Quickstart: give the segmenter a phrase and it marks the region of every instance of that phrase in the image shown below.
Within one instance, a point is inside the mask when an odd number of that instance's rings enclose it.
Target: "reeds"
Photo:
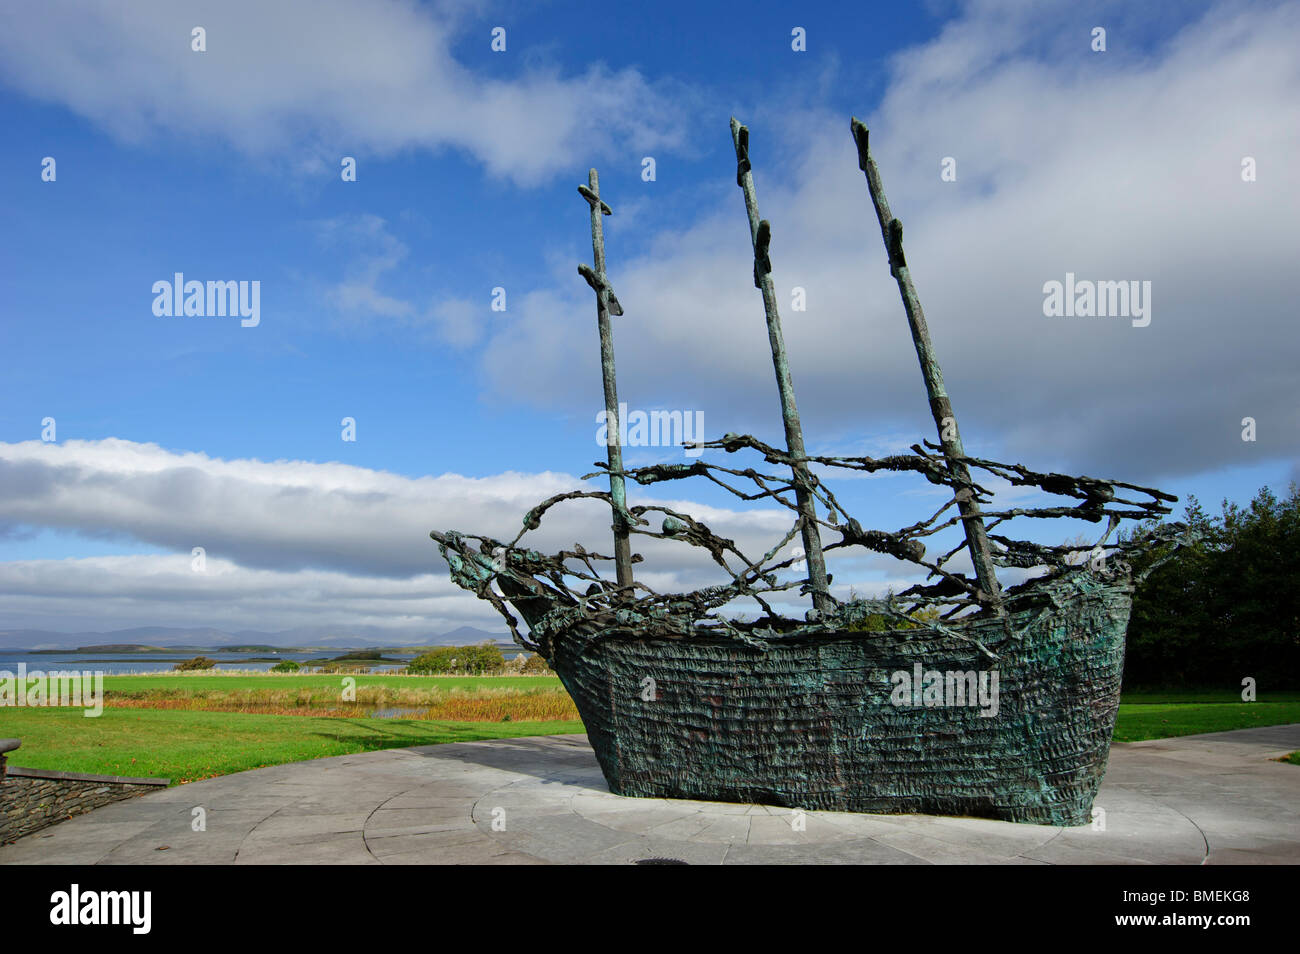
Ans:
[[[300,688],[267,688],[228,690],[154,689],[106,692],[105,707],[354,718],[371,716],[376,710],[395,708],[420,710],[402,718],[444,721],[563,721],[579,719],[574,703],[561,687],[546,686],[533,689],[501,688],[464,688],[361,686],[346,698],[340,687]]]

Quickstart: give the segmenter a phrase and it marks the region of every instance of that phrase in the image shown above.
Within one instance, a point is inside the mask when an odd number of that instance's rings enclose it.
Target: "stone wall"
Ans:
[[[0,844],[11,842],[20,837],[109,803],[164,788],[169,784],[169,780],[94,775],[24,768],[10,765],[0,776]]]

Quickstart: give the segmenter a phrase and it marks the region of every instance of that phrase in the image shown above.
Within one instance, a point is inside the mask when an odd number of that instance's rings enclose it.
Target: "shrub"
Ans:
[[[854,622],[846,625],[845,630],[855,632],[880,632],[916,629],[938,621],[941,615],[940,611],[935,607],[924,607],[908,613],[910,620],[904,620],[891,614],[882,612],[873,612]],[[857,590],[851,589],[849,596],[850,602],[858,600]],[[886,600],[894,596],[892,589],[886,593]]]
[[[212,669],[216,664],[216,660],[201,655],[188,660],[184,660],[176,664],[173,671],[184,671],[205,670]]]
[[[272,667],[270,671],[279,673],[298,672],[301,667],[297,662],[290,660],[283,660]]]
[[[470,646],[440,647],[417,657],[407,667],[408,672],[414,674],[431,674],[454,673],[480,674],[497,671],[504,666],[504,657],[499,649],[489,642],[480,645]]]
[[[414,674],[436,674],[450,672],[454,661],[456,647],[440,647],[417,657],[408,664],[407,671]]]
[[[461,647],[460,665],[462,670],[469,673],[478,674],[500,670],[504,665],[505,660],[501,650],[489,642],[476,646]]]
[[[521,667],[521,672],[532,673],[539,673],[550,672],[551,670],[546,660],[538,654],[532,654],[526,658]]]

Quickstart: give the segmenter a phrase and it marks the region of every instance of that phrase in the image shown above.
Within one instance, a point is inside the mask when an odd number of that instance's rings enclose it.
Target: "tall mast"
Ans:
[[[860,169],[864,172],[887,250],[891,273],[895,277],[907,316],[915,348],[923,375],[931,409],[949,471],[959,481],[969,485],[971,475],[963,460],[965,454],[951,401],[945,389],[941,370],[933,347],[924,313],[910,276],[902,246],[902,222],[891,215],[876,164],[869,151],[869,131],[855,116],[850,123],[857,149]],[[980,602],[1002,613],[1000,586],[995,573],[991,551],[979,505],[972,492],[964,488],[956,494],[967,542],[980,592]]]
[[[748,152],[748,129],[733,117],[730,124],[737,160],[737,184],[743,191],[750,227],[754,258],[754,282],[762,293],[769,339],[780,398],[788,453],[795,459],[792,465],[796,498],[814,608],[820,617],[834,608],[829,593],[827,575],[818,526],[803,438],[771,275],[771,266],[768,251],[770,240],[770,223],[759,218],[756,197]]]
[[[612,209],[600,198],[597,169],[591,168],[587,186],[579,186],[578,191],[589,204],[594,262],[594,269],[580,264],[577,269],[595,292],[597,299],[597,313],[606,414],[607,447],[613,517],[614,552],[618,587],[625,588],[632,584],[631,556],[621,444],[621,436],[610,315],[622,316],[623,311],[606,278],[602,215],[612,215]]]

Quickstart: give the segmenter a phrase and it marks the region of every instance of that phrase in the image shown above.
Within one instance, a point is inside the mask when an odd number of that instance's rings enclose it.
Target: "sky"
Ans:
[[[575,190],[594,166],[613,215],[603,220],[610,280],[627,313],[612,320],[620,396],[630,408],[700,415],[707,437],[743,431],[780,443],[780,414],[728,122],[748,124],[760,212],[772,222],[773,277],[808,447],[813,454],[884,455],[934,437],[920,374],[849,130],[850,115],[866,122],[969,453],[1051,470],[1134,481],[1215,505],[1300,479],[1295,273],[1300,234],[1300,5],[1280,3],[885,3],[615,4],[305,0],[86,4],[52,1],[0,6],[0,202],[0,630],[108,631],[142,625],[385,635],[407,643],[463,625],[502,630],[491,608],[451,585],[428,531],[452,528],[512,538],[525,511],[544,496],[577,488],[603,454],[595,416],[603,407],[593,294],[575,268],[592,257],[587,205]],[[684,483],[632,491],[633,502],[672,501],[760,553],[784,534],[789,515]],[[935,488],[907,476],[831,481],[864,526],[894,530],[935,509]],[[159,314],[155,283],[184,280],[258,282],[257,320]],[[1068,277],[1148,288],[1146,318],[1045,315],[1045,285]],[[833,562],[836,594],[875,593],[920,579],[912,567],[865,553]],[[578,503],[543,526],[538,545],[607,547],[609,513]],[[658,551],[637,571],[656,588],[691,589],[709,576],[697,554]],[[679,446],[627,447],[630,465],[685,460]]]

